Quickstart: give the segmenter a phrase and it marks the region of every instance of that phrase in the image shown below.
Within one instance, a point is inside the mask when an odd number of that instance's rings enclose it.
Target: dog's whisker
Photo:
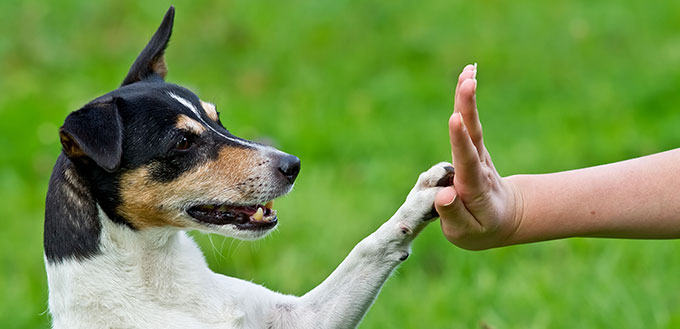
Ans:
[[[224,249],[225,243],[227,239],[226,237],[222,237],[222,241],[220,249],[221,254],[222,253]]]
[[[217,260],[218,266],[221,266],[221,261],[224,257],[220,251],[218,251],[214,243],[213,238],[213,234],[211,233],[208,234],[208,239],[211,245],[213,254],[213,258],[214,258]],[[218,253],[220,257],[217,257]]]

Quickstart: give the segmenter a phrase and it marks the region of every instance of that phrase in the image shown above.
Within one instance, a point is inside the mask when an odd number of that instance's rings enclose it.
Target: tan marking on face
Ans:
[[[139,229],[164,226],[187,227],[195,223],[183,219],[184,209],[188,202],[205,201],[225,201],[237,203],[248,198],[244,193],[242,187],[250,178],[260,158],[256,150],[233,147],[224,147],[219,153],[217,159],[205,163],[183,174],[171,182],[158,182],[151,180],[150,173],[153,165],[145,166],[125,173],[121,179],[121,205],[118,209],[119,214],[123,215],[134,227]]]
[[[215,105],[212,104],[201,100],[200,103],[202,107],[210,119],[216,122],[219,120]]]
[[[200,135],[202,133],[206,131],[206,127],[197,121],[181,113],[178,118],[176,123],[176,127],[181,130],[189,131],[196,134]]]

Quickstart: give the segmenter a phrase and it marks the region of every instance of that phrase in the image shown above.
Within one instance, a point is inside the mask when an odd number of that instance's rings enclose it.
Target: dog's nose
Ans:
[[[279,165],[279,170],[290,183],[292,184],[295,180],[300,170],[300,159],[295,156],[287,154],[280,158]]]

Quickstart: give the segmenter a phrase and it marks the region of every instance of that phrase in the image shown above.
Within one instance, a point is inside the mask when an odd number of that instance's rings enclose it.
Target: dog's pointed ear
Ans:
[[[90,159],[102,168],[109,172],[115,171],[120,165],[122,153],[123,126],[118,110],[119,99],[110,97],[86,105],[82,108],[70,114],[65,121],[59,132],[62,146],[66,155],[73,160]]]
[[[139,55],[131,67],[121,86],[127,85],[153,77],[164,79],[167,73],[167,68],[164,56],[164,53],[169,41],[172,32],[175,10],[172,5],[165,15],[161,24],[149,42]]]

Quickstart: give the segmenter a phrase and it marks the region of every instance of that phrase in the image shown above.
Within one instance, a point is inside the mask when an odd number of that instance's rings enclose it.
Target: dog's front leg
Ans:
[[[363,317],[374,300],[385,281],[397,266],[409,256],[411,243],[415,236],[437,215],[433,208],[434,197],[441,187],[450,185],[453,179],[453,169],[450,164],[440,163],[421,175],[404,203],[391,218],[375,232],[364,239],[352,250],[348,256],[328,278],[318,286],[300,298],[275,305],[270,324],[271,328],[355,328]]]

